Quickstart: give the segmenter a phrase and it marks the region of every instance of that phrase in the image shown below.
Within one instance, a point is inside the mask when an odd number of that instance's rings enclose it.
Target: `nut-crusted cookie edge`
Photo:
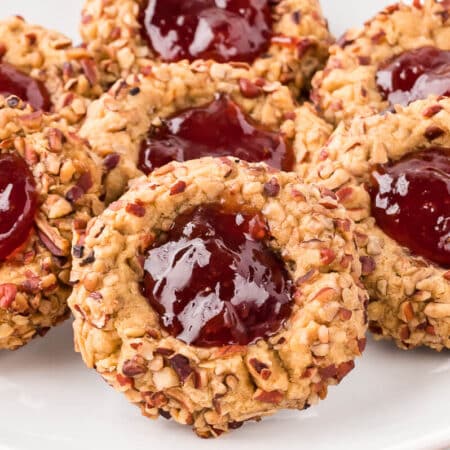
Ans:
[[[94,156],[89,154],[82,141],[73,130],[58,121],[58,117],[32,111],[19,102],[16,109],[7,107],[5,100],[0,99],[0,153],[12,152],[20,155],[28,164],[36,180],[40,205],[35,221],[35,226],[26,242],[4,261],[0,262],[0,349],[15,349],[25,344],[37,335],[44,335],[49,328],[68,317],[69,312],[66,301],[69,294],[70,257],[73,222],[79,227],[85,227],[88,220],[103,209],[99,197],[101,193],[101,175]]]
[[[162,415],[191,426],[203,437],[216,436],[247,421],[271,414],[282,408],[302,409],[326,396],[328,385],[338,383],[354,366],[353,360],[364,350],[366,323],[365,306],[368,298],[359,283],[360,265],[353,237],[353,226],[345,211],[328,191],[302,184],[296,174],[273,171],[262,164],[250,164],[230,158],[205,158],[184,163],[172,163],[157,170],[151,176],[136,179],[128,192],[89,224],[86,236],[82,236],[84,256],[75,260],[72,280],[78,282],[69,301],[75,320],[76,347],[89,367],[94,367],[112,385],[141,407],[144,414],[152,418]],[[168,229],[177,215],[196,205],[228,200],[237,205],[261,211],[267,222],[272,238],[270,245],[282,256],[297,287],[292,315],[288,322],[276,335],[252,345],[200,348],[184,344],[161,328],[157,315],[141,294],[139,284],[143,270],[138,257],[155,238],[155,234]]]
[[[434,0],[425,0],[424,2],[414,1],[412,5],[397,3],[388,7],[365,24],[364,28],[350,30],[330,48],[330,57],[323,71],[318,72],[313,79],[313,90],[311,98],[327,120],[333,124],[345,119],[351,119],[356,115],[364,116],[383,111],[390,107],[388,102],[383,99],[377,87],[376,76],[378,66],[405,51],[430,45],[445,50],[450,50],[450,24],[449,17],[450,9],[448,3]]]
[[[73,47],[71,39],[57,32],[46,29],[40,26],[27,23],[21,16],[15,16],[0,21],[0,60],[10,64],[26,74],[43,82],[49,92],[54,109],[59,115],[70,123],[77,123],[84,117],[89,101],[99,96],[103,91],[100,82],[99,72],[96,66],[95,61],[87,49]]]
[[[265,78],[270,81],[279,81],[292,87],[296,94],[308,87],[312,75],[323,66],[328,55],[328,48],[332,40],[318,0],[283,0],[273,3],[274,33],[269,50],[263,57],[258,58],[251,66],[241,63],[235,65],[250,68],[254,76]],[[138,19],[139,9],[143,0],[119,0],[112,3],[99,0],[87,0],[83,9],[80,31],[88,49],[97,56],[101,70],[105,78],[113,81],[120,77],[125,77],[131,72],[136,73],[146,69],[156,61],[147,45],[141,37]]]
[[[89,107],[86,120],[80,132],[82,136],[88,140],[94,152],[103,158],[108,171],[105,182],[108,200],[116,198],[125,190],[128,181],[141,174],[137,167],[140,144],[147,134],[152,125],[158,126],[163,119],[180,110],[206,104],[214,99],[216,95],[225,94],[238,104],[242,110],[258,123],[275,131],[280,131],[293,147],[297,170],[301,171],[303,161],[325,144],[332,130],[317,114],[312,106],[308,104],[297,107],[288,88],[277,82],[271,83],[256,79],[245,69],[233,67],[229,65],[207,62],[190,64],[185,63],[173,64],[165,64],[155,67],[146,75],[130,76],[125,80],[120,80],[106,93]]]
[[[330,139],[329,143],[317,156],[310,166],[308,181],[319,183],[328,189],[333,190],[357,223],[357,241],[362,250],[363,279],[372,299],[368,309],[371,328],[377,337],[393,338],[399,347],[407,349],[423,345],[439,350],[450,347],[450,275],[448,271],[411,254],[383,233],[376,225],[370,213],[370,197],[364,186],[369,179],[370,169],[373,165],[385,163],[389,160],[397,160],[411,152],[434,146],[450,147],[450,100],[432,98],[414,103],[406,107],[398,107],[396,113],[356,119],[349,123],[342,122]]]

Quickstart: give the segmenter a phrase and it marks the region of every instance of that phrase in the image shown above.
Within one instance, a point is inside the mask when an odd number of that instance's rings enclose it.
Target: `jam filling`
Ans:
[[[51,104],[50,96],[46,88],[42,82],[33,78],[18,70],[10,64],[4,63],[0,63],[0,95],[7,97],[13,95],[21,99],[30,105],[36,110],[50,111],[52,105]]]
[[[276,333],[290,316],[292,304],[293,286],[283,262],[264,242],[269,237],[266,225],[260,215],[237,213],[222,209],[219,205],[200,206],[178,217],[166,237],[164,243],[150,249],[145,256],[143,293],[160,316],[162,326],[173,336],[187,343],[202,347],[230,345],[246,345]]]
[[[219,157],[224,156],[232,156],[250,162],[264,162],[277,169],[288,171],[292,170],[294,165],[294,155],[292,149],[285,142],[281,135],[270,131],[258,125],[249,117],[244,114],[237,105],[225,96],[221,96],[208,105],[183,111],[165,120],[161,126],[151,128],[147,138],[141,144],[139,167],[147,175],[155,169],[173,161],[181,162],[207,156]]]
[[[268,50],[272,33],[272,21],[270,0],[145,0],[142,5],[139,16],[143,38],[147,41],[150,47],[166,62],[173,62],[185,59],[192,61],[196,59],[210,59],[220,62],[237,61],[251,63],[259,56]]]
[[[410,249],[412,253],[422,256],[433,262],[446,268],[450,267],[450,148],[435,147],[407,155],[401,160],[377,167],[372,173],[372,179],[370,190],[372,201],[372,214],[383,231],[402,245]]]
[[[405,106],[414,101],[424,99],[431,95],[446,96],[450,96],[450,51],[446,51],[431,47],[425,47],[406,52],[391,60],[381,67],[377,74],[377,81],[378,87],[384,99],[389,101],[392,106],[398,104]]]
[[[29,168],[23,159],[15,154],[0,154],[0,260],[4,260],[27,240],[30,231],[34,223],[34,219],[37,207],[37,196],[35,180]]]

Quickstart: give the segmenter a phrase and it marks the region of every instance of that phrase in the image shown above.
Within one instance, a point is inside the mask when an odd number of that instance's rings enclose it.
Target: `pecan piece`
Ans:
[[[146,362],[142,356],[136,355],[132,359],[124,361],[122,368],[122,372],[125,376],[130,377],[134,377],[138,375],[144,374],[147,370]]]
[[[115,167],[116,168],[120,161],[120,155],[117,153],[110,153],[104,158],[103,163],[104,166],[107,171],[108,172],[112,171]]]
[[[129,203],[131,204],[127,204],[126,209],[127,212],[137,217],[144,217],[145,215],[145,207],[137,203]]]
[[[264,369],[268,369],[268,365],[259,360],[255,358],[251,358],[249,361],[249,363],[254,369],[258,374],[262,374],[261,373]]]
[[[337,367],[337,377],[338,381],[341,381],[348,373],[354,369],[355,365],[354,361],[350,361],[342,363]]]
[[[361,354],[362,353],[363,353],[366,347],[367,339],[365,338],[360,338],[362,339],[358,339],[358,348]]]
[[[38,229],[38,235],[41,241],[48,250],[55,256],[68,256],[70,253],[70,244],[67,240],[62,238],[59,233],[58,230],[50,226],[42,214],[40,214],[35,220],[36,225]]]
[[[280,190],[280,186],[277,179],[273,177],[270,181],[264,184],[264,194],[268,197],[275,197],[279,194]]]
[[[1,284],[0,287],[0,308],[6,309],[10,307],[13,302],[15,298],[17,293],[17,289],[16,285],[9,283],[5,283],[7,284]]]
[[[319,372],[318,370],[320,376],[324,381],[330,378],[334,378],[338,375],[338,371],[337,367],[333,364],[328,366],[324,368],[319,368]]]
[[[187,186],[185,182],[181,180],[180,180],[174,184],[170,189],[170,194],[171,196],[179,194],[184,192]]]
[[[442,136],[445,132],[444,130],[437,126],[432,125],[428,127],[425,131],[424,135],[427,140],[432,141]]]
[[[254,395],[255,400],[266,403],[279,404],[283,400],[284,396],[283,392],[282,392],[278,390],[270,391],[266,391],[259,389],[256,392],[255,397]]]
[[[336,256],[335,252],[331,249],[324,248],[320,250],[321,262],[322,264],[326,266],[329,265],[335,260]]]
[[[362,267],[362,274],[363,276],[367,276],[374,272],[375,268],[376,270],[376,265],[375,260],[371,257],[366,256],[362,256],[361,255],[360,260]]]
[[[437,104],[435,104],[425,109],[422,114],[425,118],[430,118],[439,113],[443,108],[441,105]]]
[[[179,377],[182,382],[184,383],[193,371],[188,358],[180,354],[177,354],[169,359],[169,363],[175,371]]]
[[[254,83],[249,80],[244,78],[240,78],[239,81],[239,87],[242,95],[247,98],[256,98],[260,96],[262,92],[262,89]]]

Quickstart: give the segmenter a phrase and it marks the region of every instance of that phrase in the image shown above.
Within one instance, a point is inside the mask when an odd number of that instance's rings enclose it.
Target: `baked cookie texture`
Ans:
[[[68,317],[69,313],[66,300],[70,292],[69,279],[71,259],[72,224],[77,228],[85,226],[88,219],[103,210],[99,197],[101,193],[101,174],[94,156],[90,155],[82,140],[56,116],[48,116],[39,111],[35,112],[19,103],[16,109],[7,106],[7,100],[0,99],[0,154],[11,153],[20,155],[29,166],[36,181],[39,203],[34,227],[25,243],[6,259],[0,262],[0,349],[15,349],[27,343],[35,336],[45,334],[49,328]]]
[[[308,180],[318,182],[335,193],[357,223],[356,238],[361,250],[363,281],[369,292],[371,299],[368,309],[371,330],[377,338],[391,338],[404,350],[424,345],[437,350],[450,347],[450,272],[414,255],[386,235],[377,225],[371,214],[371,199],[364,185],[369,181],[371,166],[397,160],[408,154],[434,146],[450,147],[450,99],[431,98],[413,103],[407,107],[397,107],[396,113],[356,119],[349,123],[341,123],[325,148],[319,152],[310,167]]]
[[[262,77],[270,81],[279,81],[290,86],[297,94],[309,86],[312,75],[325,64],[332,39],[318,0],[282,0],[273,2],[274,35],[268,52],[255,60],[251,66],[237,62],[238,67],[249,67],[255,77]],[[89,50],[96,55],[102,72],[105,78],[113,82],[119,77],[126,77],[130,72],[139,73],[158,60],[142,37],[138,20],[139,10],[145,0],[87,0],[83,9],[81,25],[81,35]]]
[[[330,48],[330,57],[324,70],[317,73],[312,81],[313,89],[311,98],[329,122],[336,124],[345,119],[351,119],[356,115],[368,115],[384,111],[389,108],[389,103],[383,100],[376,83],[376,75],[379,65],[405,51],[427,46],[433,46],[443,50],[450,50],[450,6],[447,1],[427,0],[423,2],[416,0],[411,5],[399,3],[390,6],[365,24],[364,28],[350,30]]]
[[[99,83],[99,74],[94,60],[86,49],[73,47],[70,39],[59,33],[36,25],[29,24],[17,15],[9,19],[0,21],[0,60],[11,65],[30,76],[43,82],[50,94],[54,110],[64,119],[71,123],[78,122],[84,117],[89,99],[98,97],[103,91]],[[16,100],[12,99],[9,105],[14,106]]]
[[[247,70],[209,61],[190,64],[185,62],[152,66],[147,74],[131,75],[124,80],[120,80],[106,93],[90,105],[86,119],[80,131],[80,135],[89,141],[93,151],[104,159],[108,171],[105,181],[107,200],[115,199],[122,194],[128,181],[142,174],[137,168],[140,145],[152,125],[159,126],[164,119],[174,113],[185,109],[204,105],[211,101],[219,94],[226,94],[247,114],[258,123],[284,135],[287,141],[293,145],[297,168],[300,170],[302,164],[311,157],[310,153],[324,146],[333,129],[318,116],[311,105],[296,106],[289,89],[277,82],[263,82],[253,77]]]
[[[327,395],[327,386],[337,384],[354,366],[354,358],[362,353],[365,343],[367,293],[358,283],[361,269],[354,241],[354,226],[343,209],[328,191],[302,184],[296,174],[278,172],[262,164],[251,164],[231,158],[204,158],[183,163],[172,163],[134,181],[130,190],[120,199],[109,206],[101,216],[91,221],[85,234],[75,236],[74,243],[82,242],[83,256],[74,258],[72,281],[77,283],[68,302],[75,316],[74,326],[76,346],[88,367],[94,367],[106,381],[140,407],[144,415],[153,418],[162,416],[190,426],[202,437],[218,436],[224,432],[238,427],[246,420],[258,420],[283,408],[303,409]],[[196,206],[231,200],[236,207],[247,207],[261,212],[270,229],[271,239],[268,245],[282,257],[296,286],[292,315],[278,333],[251,345],[201,348],[186,344],[168,334],[160,325],[159,317],[141,293],[143,271],[140,256],[160,234],[168,230],[178,215]]]

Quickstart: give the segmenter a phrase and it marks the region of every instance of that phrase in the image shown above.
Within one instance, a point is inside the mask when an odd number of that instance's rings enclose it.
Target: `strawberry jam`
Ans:
[[[33,225],[37,206],[37,197],[35,180],[30,170],[24,160],[17,154],[0,154],[0,260],[6,259],[11,253],[25,242]]]
[[[268,49],[272,32],[272,21],[270,0],[144,0],[139,17],[143,37],[154,51],[166,62],[173,62],[185,59],[192,61],[196,59],[210,59],[220,62],[238,61],[251,63]]]
[[[201,347],[232,345],[246,345],[276,333],[290,316],[293,286],[282,259],[264,243],[268,236],[267,226],[260,215],[237,213],[222,209],[218,204],[200,207],[178,216],[165,240],[149,250],[145,258],[143,292],[147,299],[160,316],[162,326],[173,336],[187,343]]]
[[[18,70],[12,65],[5,63],[0,63],[0,95],[5,97],[13,95],[20,98],[20,99],[29,104],[36,110],[50,111],[51,107],[50,95],[42,82],[33,78]]]
[[[246,116],[235,103],[223,95],[206,106],[186,110],[167,119],[161,126],[151,128],[147,138],[141,144],[139,167],[147,175],[155,169],[173,161],[181,162],[207,156],[219,157],[224,156],[232,156],[250,162],[264,162],[275,168],[287,171],[292,170],[294,163],[294,157],[292,149],[286,144],[282,136],[257,125],[251,118]]]
[[[387,63],[381,67],[377,74],[377,81],[378,87],[384,99],[389,101],[392,106],[398,104],[405,106],[414,101],[424,99],[430,95],[445,96],[450,95],[450,51],[446,51],[431,47],[425,47],[405,52]]]
[[[377,167],[372,173],[372,181],[370,189],[372,200],[372,213],[381,229],[400,244],[406,247],[413,253],[424,257],[446,268],[450,267],[450,148],[440,148],[436,147],[410,154],[398,161]]]

